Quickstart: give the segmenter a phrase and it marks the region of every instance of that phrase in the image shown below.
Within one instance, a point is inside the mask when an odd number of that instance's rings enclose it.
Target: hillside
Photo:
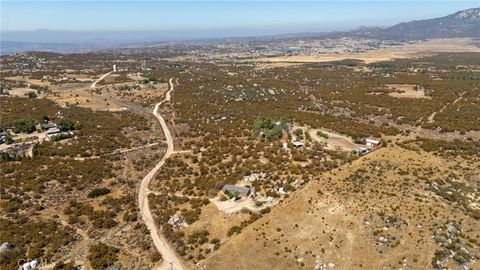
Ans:
[[[450,183],[448,179],[454,175],[458,178],[452,182],[465,191],[473,187],[461,188],[465,182],[475,182],[475,177],[469,169],[460,165],[466,162],[460,158],[448,160],[422,151],[413,151],[392,145],[330,172],[319,175],[319,180],[313,181],[303,190],[273,210],[271,214],[256,221],[243,232],[222,245],[220,249],[205,260],[205,269],[269,269],[269,265],[275,265],[276,269],[426,269],[434,268],[447,269],[461,269],[461,264],[479,256],[478,251],[469,247],[478,240],[478,221],[461,210],[458,201],[443,199],[448,195],[444,193]],[[472,262],[471,269],[477,269],[479,262]],[[451,259],[449,251],[456,255]]]
[[[412,40],[436,38],[470,37],[480,37],[480,8],[466,9],[468,10],[459,11],[453,14],[443,17],[430,19],[405,22],[386,28],[373,28],[365,27],[349,33],[347,35],[354,37],[370,38],[393,39],[399,39]]]

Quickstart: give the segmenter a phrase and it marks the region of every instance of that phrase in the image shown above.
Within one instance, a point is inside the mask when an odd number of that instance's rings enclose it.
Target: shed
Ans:
[[[300,141],[295,141],[291,144],[293,144],[295,148],[296,146],[297,148],[305,146],[304,145],[304,143]]]

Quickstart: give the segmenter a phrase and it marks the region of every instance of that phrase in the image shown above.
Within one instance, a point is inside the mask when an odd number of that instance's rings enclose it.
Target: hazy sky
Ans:
[[[408,20],[430,18],[446,15],[462,9],[480,6],[480,1],[314,1],[302,2],[294,1],[190,1],[95,1],[1,1],[1,31],[8,31],[46,29],[51,30],[99,30],[151,30],[169,32],[201,31],[215,33],[281,33],[315,31],[345,30],[361,26],[385,26]]]

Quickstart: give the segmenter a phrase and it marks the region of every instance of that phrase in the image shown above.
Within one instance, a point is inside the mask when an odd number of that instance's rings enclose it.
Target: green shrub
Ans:
[[[89,249],[89,253],[87,257],[93,269],[104,269],[114,264],[118,260],[117,255],[118,250],[114,247],[109,246],[103,243],[98,244],[94,245]]]
[[[70,138],[74,135],[70,133],[60,133],[57,135],[51,136],[50,139],[52,141],[59,141],[65,139]]]
[[[35,131],[35,124],[34,120],[29,118],[24,118],[26,119],[18,119],[13,122],[14,127],[13,131],[16,133],[33,133],[31,132]]]
[[[330,138],[329,137],[328,134],[325,133],[321,131],[317,131],[317,135],[320,137],[322,137],[326,139]]]
[[[37,94],[35,92],[31,91],[30,91],[24,95],[30,98],[36,98],[37,96]]]
[[[74,122],[70,120],[61,119],[57,124],[59,129],[62,131],[78,130],[81,129],[82,126],[81,125],[79,122]]]
[[[294,135],[298,136],[302,136],[303,134],[303,129],[298,128],[298,130],[297,128],[294,132]]]
[[[90,198],[94,198],[105,195],[111,192],[110,191],[108,188],[103,187],[101,188],[95,188],[89,192],[88,197]]]

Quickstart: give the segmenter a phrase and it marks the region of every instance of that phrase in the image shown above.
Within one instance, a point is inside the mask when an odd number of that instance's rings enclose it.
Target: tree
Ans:
[[[103,187],[101,188],[95,188],[89,192],[88,197],[90,198],[94,198],[105,195],[111,192],[110,191],[108,188]]]
[[[265,131],[265,138],[268,142],[269,141],[277,139],[280,139],[282,135],[282,129],[278,126],[274,126],[272,129]]]
[[[385,147],[386,147],[388,143],[386,139],[384,138],[382,138],[380,142],[381,145]]]
[[[35,124],[33,119],[27,118],[25,119],[19,119],[15,121],[14,120],[13,126],[14,124],[14,132],[17,133],[33,133],[31,132],[35,131]]]
[[[59,128],[61,131],[65,131],[76,130],[81,129],[82,125],[78,122],[74,122],[70,120],[62,119],[57,123]]]
[[[266,139],[264,140],[270,141],[272,140],[281,138],[282,134],[282,128],[274,123],[272,119],[268,118],[260,117],[257,118],[256,118],[253,124],[252,131],[252,136],[254,137],[258,137],[263,131],[262,137]]]
[[[10,144],[14,142],[14,141],[10,133],[6,133],[4,139],[3,139],[6,144]]]
[[[298,136],[296,137],[303,135],[303,129],[298,128],[298,130],[297,128],[294,132],[294,135]]]
[[[35,92],[31,91],[30,91],[24,95],[30,98],[32,98],[32,99],[37,97],[37,94]]]

